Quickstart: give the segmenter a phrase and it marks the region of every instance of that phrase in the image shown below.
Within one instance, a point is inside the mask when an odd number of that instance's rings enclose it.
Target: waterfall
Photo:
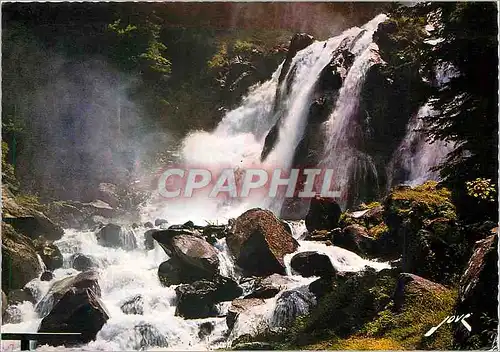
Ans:
[[[319,167],[333,169],[335,186],[345,194],[350,192],[353,182],[371,177],[377,179],[378,175],[372,156],[358,150],[359,132],[358,119],[359,101],[365,77],[369,69],[380,60],[372,37],[379,23],[386,19],[386,15],[379,15],[362,27],[355,27],[325,41],[317,41],[296,54],[283,81],[278,81],[283,64],[273,73],[270,80],[252,87],[237,108],[226,113],[214,131],[194,131],[184,139],[178,153],[178,164],[186,168],[195,166],[217,171],[225,167],[237,168],[288,169],[293,167],[294,153],[305,131],[309,109],[315,98],[316,89],[322,70],[330,64],[334,50],[347,48],[354,58],[351,66],[346,72],[327,121],[323,125],[326,138]],[[290,262],[294,254],[306,251],[313,251],[327,255],[335,269],[340,272],[362,271],[367,265],[378,270],[389,267],[386,263],[370,261],[342,248],[320,242],[303,240],[306,230],[304,222],[289,222],[291,230],[299,245],[297,251],[283,257],[289,283],[274,297],[238,316],[232,331],[228,331],[225,318],[185,319],[175,315],[176,303],[175,286],[163,287],[158,278],[158,266],[169,258],[155,241],[155,248],[148,250],[142,245],[146,228],[141,226],[129,232],[140,246],[128,249],[103,247],[99,244],[93,232],[66,229],[63,237],[55,243],[64,255],[64,267],[54,271],[54,279],[48,282],[35,279],[27,285],[35,290],[38,304],[55,281],[80,273],[71,267],[71,259],[77,252],[91,256],[96,263],[103,301],[110,314],[110,318],[98,334],[96,340],[77,349],[82,351],[111,350],[153,349],[166,345],[168,350],[201,350],[227,348],[233,340],[244,334],[264,328],[286,326],[298,315],[306,313],[315,303],[307,288],[308,284],[317,278],[306,278],[292,274]],[[199,225],[226,223],[228,219],[238,216],[251,207],[267,208],[279,214],[283,199],[274,200],[258,193],[249,198],[230,200],[202,196],[153,202],[141,209],[143,223],[159,218],[168,220],[169,224],[179,224],[190,220]],[[415,130],[421,127],[420,116],[433,113],[426,104],[408,125],[407,134],[394,156],[392,166],[401,165],[409,173],[406,179],[412,182],[435,177],[428,169],[445,155],[446,149],[442,144],[430,144]],[[20,321],[1,326],[4,332],[36,332],[42,318],[35,310],[35,305],[25,302],[16,307]],[[219,257],[221,274],[239,281],[241,276],[230,255],[225,239],[218,239],[214,245]],[[140,296],[144,314],[125,314],[121,308],[124,303]],[[275,125],[279,131],[271,152],[261,162],[261,156],[268,133]],[[199,336],[200,325],[208,323],[213,324],[213,329],[208,338]],[[225,302],[218,307],[222,312],[226,310],[229,303]],[[2,342],[2,348],[10,348],[10,342]]]
[[[439,113],[432,108],[430,101],[428,101],[418,110],[417,114],[410,119],[405,136],[396,150],[386,169],[387,177],[387,188],[388,190],[397,183],[403,183],[413,186],[421,184],[428,180],[439,180],[439,176],[438,172],[431,169],[442,163],[446,157],[455,147],[454,143],[437,140],[430,142],[423,131],[425,127],[424,118],[435,116]],[[435,80],[435,84],[438,88],[442,88],[451,78],[455,77],[459,74],[455,68],[450,64],[441,64],[434,68]]]
[[[359,35],[351,45],[351,51],[357,56],[345,79],[341,89],[334,109],[330,116],[326,126],[327,132],[327,139],[323,158],[320,164],[326,168],[332,168],[334,172],[333,177],[334,187],[342,193],[345,200],[351,183],[354,178],[361,179],[371,172],[377,179],[377,172],[371,156],[356,149],[355,143],[358,139],[356,124],[356,117],[361,91],[367,71],[379,59],[377,55],[377,45],[372,42],[372,37],[378,25],[386,19],[386,15],[379,15],[359,30]]]
[[[432,108],[428,102],[421,107],[416,115],[408,123],[406,135],[397,149],[387,169],[388,180],[387,184],[389,188],[396,183],[404,183],[413,186],[421,184],[428,180],[439,180],[439,173],[431,169],[436,166],[444,161],[447,154],[453,150],[453,144],[438,140],[433,142],[429,142],[422,130],[425,127],[423,117],[430,116],[434,116],[436,113]]]

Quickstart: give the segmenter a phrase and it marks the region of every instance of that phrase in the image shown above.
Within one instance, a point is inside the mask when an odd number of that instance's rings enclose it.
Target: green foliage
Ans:
[[[496,198],[496,190],[495,185],[490,179],[478,178],[474,180],[466,182],[466,186],[468,195],[475,198],[479,200],[484,200],[490,202],[494,202]]]
[[[497,220],[498,214],[496,200],[489,205],[485,204],[481,206],[474,202],[470,202],[464,180],[472,180],[482,178],[498,181],[498,102],[497,5],[493,3],[483,3],[459,2],[457,3],[433,3],[429,9],[436,11],[442,25],[435,30],[434,37],[443,39],[429,53],[429,60],[434,65],[450,66],[457,73],[440,88],[433,92],[433,106],[440,114],[426,119],[431,137],[456,143],[456,148],[439,168],[442,177],[453,190],[454,198],[462,218]]]
[[[219,50],[214,55],[207,63],[209,68],[212,69],[219,69],[229,64],[227,45],[226,43],[222,43],[219,47]]]
[[[442,217],[452,220],[456,219],[455,207],[451,199],[451,193],[446,187],[440,187],[436,181],[428,181],[425,183],[413,188],[398,188],[392,191],[388,198],[388,202],[390,212],[399,216],[411,218],[421,223],[423,219],[432,219]]]
[[[160,34],[161,26],[153,22],[147,15],[145,18],[138,19],[136,23],[125,23],[120,18],[107,25],[107,29],[113,39],[112,43],[110,55],[121,68],[129,70],[138,69],[142,71],[149,70],[162,74],[167,74],[171,73],[171,62],[164,56],[167,48],[160,40]]]
[[[233,52],[238,55],[247,55],[251,53],[255,50],[257,50],[257,46],[250,42],[242,40],[236,40],[236,41],[233,46]]]
[[[13,165],[8,162],[7,158],[9,150],[8,142],[2,141],[2,183],[7,185],[11,187],[11,190],[17,190],[19,184],[15,176],[15,170]]]

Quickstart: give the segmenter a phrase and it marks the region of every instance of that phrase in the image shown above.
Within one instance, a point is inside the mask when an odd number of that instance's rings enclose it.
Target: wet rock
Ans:
[[[487,332],[497,330],[498,319],[497,314],[498,274],[498,236],[497,233],[477,242],[474,248],[473,253],[460,280],[458,296],[455,311],[455,316],[472,313],[472,315],[465,320],[473,327],[471,333],[460,324],[456,328],[454,335],[454,346],[460,349],[469,349],[479,342],[481,346],[487,346],[491,344],[491,337]]]
[[[15,305],[27,301],[32,303],[36,303],[36,299],[34,298],[32,293],[29,289],[25,288],[21,289],[18,289],[10,291],[7,297],[8,297],[8,301],[10,305]]]
[[[201,238],[201,235],[199,231],[192,229],[188,229],[181,226],[183,225],[171,225],[168,229],[164,230],[154,230],[151,235],[156,242],[160,245],[169,256],[173,256],[174,252],[172,246],[172,241],[174,237],[181,235],[187,235],[199,237]]]
[[[287,74],[293,59],[297,53],[299,51],[305,48],[314,42],[314,37],[305,33],[296,33],[292,38],[288,50],[279,78],[279,83],[281,83]]]
[[[154,249],[154,240],[152,234],[156,231],[158,230],[151,229],[149,230],[147,230],[144,234],[144,245],[147,250],[151,250]]]
[[[153,223],[148,221],[148,223],[147,221],[144,225],[145,228],[154,228],[154,227]]]
[[[121,309],[125,314],[129,314],[142,315],[144,312],[144,300],[142,296],[141,295],[137,295],[127,300],[121,305]]]
[[[2,221],[10,225],[19,233],[32,239],[35,239],[41,236],[49,240],[57,240],[61,238],[64,233],[63,229],[42,213],[34,209],[19,205],[14,199],[13,195],[8,191],[6,187],[2,187]]]
[[[132,250],[137,248],[137,245],[134,233],[131,229],[122,229],[119,225],[113,224],[108,224],[100,229],[96,234],[98,242],[101,246],[107,247],[122,248],[126,250]]]
[[[8,305],[1,307],[3,311],[5,306],[5,310],[2,315],[2,324],[18,324],[22,322],[22,312],[20,308],[14,305],[13,305],[6,306]]]
[[[53,243],[49,241],[46,241],[39,239],[34,241],[33,242],[36,251],[41,258],[43,262],[48,270],[52,271],[59,268],[63,266],[63,256],[61,252],[57,246]]]
[[[248,211],[243,214],[235,220],[231,233],[226,238],[227,244],[231,253],[234,257],[238,266],[243,269],[245,275],[266,276],[275,273],[285,274],[285,266],[282,258],[288,253],[292,253],[298,248],[298,243],[285,228],[279,219],[276,218],[272,212],[256,208]]]
[[[43,338],[39,338],[38,345],[42,345],[47,344],[53,346],[58,346],[63,345],[67,347],[89,342],[95,339],[97,334],[109,318],[109,315],[104,305],[97,296],[92,289],[87,288],[83,289],[68,289],[52,308],[49,313],[42,320],[38,332],[65,332],[82,333],[77,337],[70,337],[53,339],[49,337]]]
[[[158,268],[158,277],[162,285],[167,287],[172,285],[176,285],[182,283],[188,283],[192,281],[187,280],[183,280],[182,275],[182,271],[181,264],[178,259],[174,257],[164,262],[162,262]]]
[[[86,290],[90,290],[94,294],[99,297],[101,293],[100,287],[98,283],[98,273],[94,271],[87,271],[74,276],[71,276],[55,282],[52,285],[47,293],[35,307],[35,311],[42,316],[48,314],[57,303],[67,292],[71,291],[77,293],[82,293]],[[70,301],[73,298],[69,297]]]
[[[215,304],[225,301],[230,301],[242,294],[242,289],[231,279],[220,276],[213,281],[203,280],[197,281],[191,284],[184,284],[179,286],[175,289],[178,302],[175,315],[190,319],[204,318],[217,315],[218,313]]]
[[[98,189],[97,198],[105,202],[111,206],[111,207],[115,208],[119,207],[119,202],[120,204],[118,193],[118,189],[116,185],[109,183],[100,183],[98,187]]]
[[[237,299],[233,300],[226,317],[226,323],[228,328],[230,332],[233,328],[239,315],[247,311],[252,308],[260,305],[265,304],[265,300],[256,298],[247,298],[243,299]]]
[[[333,244],[353,252],[362,256],[366,256],[372,253],[375,246],[375,240],[371,237],[370,237],[366,228],[362,226],[357,224],[353,224],[346,227],[340,233],[334,234],[333,239]]]
[[[201,277],[210,278],[217,274],[219,269],[219,260],[216,249],[202,238],[198,230],[168,228],[170,229],[153,232],[152,236],[160,245],[170,257],[174,257],[181,263],[180,267],[193,268],[197,274],[202,273]]]
[[[205,322],[201,324],[199,328],[198,337],[201,339],[203,339],[210,335],[213,331],[215,327],[214,323],[212,322]]]
[[[157,227],[161,227],[163,225],[168,225],[168,221],[164,219],[156,219],[154,223],[154,226]]]
[[[135,340],[134,350],[144,350],[151,347],[168,347],[168,342],[166,338],[157,328],[150,324],[141,324],[134,327],[134,342]]]
[[[333,287],[333,277],[320,277],[320,278],[316,280],[309,284],[308,288],[311,293],[319,300],[320,299],[328,293],[332,291]]]
[[[276,306],[272,318],[272,326],[279,327],[288,327],[294,322],[297,317],[307,314],[316,303],[315,297],[312,293],[308,292],[307,288],[299,288],[284,292],[277,300]]]
[[[40,280],[43,281],[50,281],[54,278],[54,274],[50,271],[44,271],[40,277]]]
[[[317,230],[330,230],[336,228],[338,224],[341,213],[341,209],[338,203],[334,200],[330,198],[314,197],[316,198],[311,199],[309,210],[305,219],[306,228],[310,232]]]
[[[211,277],[217,273],[219,269],[219,260],[217,252],[214,247],[204,240],[198,237],[189,235],[180,235],[173,238],[171,242],[171,247],[174,253],[180,261],[196,268],[206,273],[206,277]]]
[[[257,298],[264,299],[271,298],[277,295],[280,291],[284,290],[291,281],[289,277],[277,274],[274,274],[262,279],[257,279],[253,284],[253,292],[244,297],[247,298]]]
[[[231,347],[232,350],[274,350],[273,346],[270,344],[266,342],[248,342],[244,343],[238,343]]]
[[[5,292],[15,289],[20,289],[24,287],[26,283],[39,276],[42,271],[36,252],[29,238],[16,232],[12,226],[2,222],[2,266],[5,270],[2,270],[2,290]]]
[[[304,277],[309,277],[314,276],[325,277],[334,275],[336,271],[333,266],[330,259],[327,255],[311,251],[299,253],[293,256],[291,260],[291,266],[293,270],[299,274]]]
[[[79,271],[84,272],[93,269],[97,268],[98,266],[95,259],[87,255],[81,254],[82,253],[77,253],[72,256],[70,260],[71,264],[71,267]]]

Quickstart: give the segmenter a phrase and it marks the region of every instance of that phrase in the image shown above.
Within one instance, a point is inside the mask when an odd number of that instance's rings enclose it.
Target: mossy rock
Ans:
[[[13,227],[2,222],[2,290],[8,294],[11,290],[23,288],[26,283],[38,277],[42,270],[37,254],[31,240],[27,237],[16,232]]]
[[[453,315],[453,310],[456,297],[456,291],[417,276],[409,274],[402,274],[399,279],[395,299],[385,309],[378,313],[377,318],[366,324],[361,330],[362,335],[372,338],[388,338],[399,343],[405,349],[431,349],[442,350],[451,348],[453,339],[452,328],[449,324],[442,325],[434,334],[429,337],[424,336],[429,329],[439,324],[445,317]]]

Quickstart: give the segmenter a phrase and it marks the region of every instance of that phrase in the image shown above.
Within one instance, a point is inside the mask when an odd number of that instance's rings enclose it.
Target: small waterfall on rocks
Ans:
[[[388,166],[388,180],[387,184],[389,188],[396,182],[395,177],[399,176],[397,181],[413,186],[421,184],[428,180],[439,180],[439,173],[431,169],[443,162],[447,154],[453,150],[452,144],[440,140],[430,143],[421,131],[424,127],[423,117],[436,115],[436,113],[427,102],[410,121],[407,128],[407,132],[403,140],[395,153],[393,158]],[[395,175],[395,168],[399,169],[400,175]]]
[[[288,281],[278,294],[238,315],[232,330],[228,331],[225,316],[229,308],[228,301],[218,305],[219,316],[200,319],[186,319],[175,315],[177,303],[175,285],[163,287],[158,278],[158,266],[170,258],[155,241],[152,250],[145,247],[143,234],[149,229],[141,226],[128,233],[134,235],[137,245],[132,249],[103,247],[97,240],[94,232],[66,229],[63,238],[55,242],[64,255],[64,267],[54,271],[54,278],[50,281],[33,280],[28,285],[35,293],[36,302],[40,302],[55,281],[80,273],[71,267],[74,254],[81,253],[89,257],[99,273],[102,300],[109,311],[109,319],[98,334],[96,340],[78,349],[92,351],[114,350],[202,350],[228,347],[234,339],[247,333],[254,333],[263,328],[278,328],[286,326],[296,317],[307,312],[316,302],[306,287],[315,277],[305,278],[292,272],[290,262],[295,253],[312,251],[327,255],[334,268],[340,272],[359,271],[369,266],[378,270],[388,267],[387,264],[366,260],[348,250],[314,241],[303,241],[306,226],[301,222],[289,222],[293,236],[300,242],[297,251],[284,257]],[[294,154],[303,136],[310,106],[316,98],[315,90],[322,71],[331,62],[333,50],[345,49],[353,55],[353,62],[344,75],[341,86],[325,126],[326,142],[319,166],[334,169],[335,186],[347,191],[354,179],[369,177],[377,178],[377,172],[371,156],[358,150],[356,144],[358,129],[355,117],[366,72],[378,59],[372,37],[377,27],[386,17],[381,14],[361,28],[351,28],[340,35],[321,42],[314,42],[295,55],[283,80],[279,80],[283,64],[279,66],[270,80],[252,88],[239,107],[227,113],[214,132],[196,131],[187,136],[181,147],[177,164],[187,168],[193,166],[219,170],[225,167],[235,168],[289,169],[293,166]],[[284,199],[271,200],[259,193],[243,200],[231,201],[207,197],[202,194],[189,199],[153,202],[142,210],[143,223],[159,218],[167,219],[169,223],[178,224],[191,220],[196,224],[223,224],[253,207],[268,208],[279,214]],[[432,176],[426,171],[442,151],[439,145],[431,147],[419,140],[417,151],[403,144],[399,156],[408,162],[409,177],[415,181]],[[36,312],[36,304],[25,302],[12,308],[12,322],[2,326],[4,332],[36,332],[43,317]],[[238,281],[241,275],[232,260],[225,239],[218,239],[214,245],[220,264],[220,274]],[[274,144],[266,157],[262,158],[267,136],[272,127],[277,125],[278,133]],[[19,343],[3,341],[2,348],[19,348]],[[410,128],[406,139],[411,145],[416,138]],[[41,350],[62,350],[65,348],[43,346]],[[123,308],[125,304],[134,314],[126,314]],[[208,327],[208,333],[201,333],[200,327]]]

